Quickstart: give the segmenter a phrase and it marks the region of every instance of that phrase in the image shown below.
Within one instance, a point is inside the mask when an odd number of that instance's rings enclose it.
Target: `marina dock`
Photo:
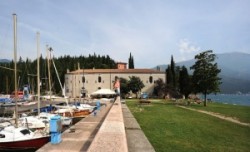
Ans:
[[[34,101],[34,104],[30,105],[18,105],[18,112],[19,114],[26,113],[32,113],[34,109],[36,109],[38,108],[37,101]],[[58,100],[52,99],[51,101],[47,100],[41,100],[40,103],[40,108],[47,107],[50,105],[54,106],[55,105],[64,104],[65,106],[66,102],[63,98],[59,99],[56,99]],[[1,106],[0,104],[0,115],[13,114],[15,109],[15,106]],[[94,105],[95,104],[93,100],[85,101],[80,100],[82,99],[69,99],[68,102],[68,104],[74,104],[75,102],[86,103],[92,105]],[[24,101],[23,103],[25,103]]]
[[[36,152],[61,152],[65,151],[78,152],[99,152],[97,151],[104,152],[127,152],[125,151],[133,152],[142,152],[140,151],[149,152],[154,152],[154,149],[144,134],[136,120],[131,113],[125,104],[121,104],[119,96],[115,102],[105,102],[97,112],[96,115],[92,114],[81,120],[73,126],[72,126],[67,130],[62,133],[62,140],[59,144],[54,144],[48,143],[38,150]]]

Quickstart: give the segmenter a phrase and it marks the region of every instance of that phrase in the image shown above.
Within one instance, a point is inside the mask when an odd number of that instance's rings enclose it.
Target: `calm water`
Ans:
[[[219,94],[215,95],[211,94],[207,96],[207,99],[211,99],[212,101],[219,102],[227,104],[245,105],[250,106],[250,94],[243,95],[233,94]],[[204,98],[204,96],[201,96],[201,98]]]

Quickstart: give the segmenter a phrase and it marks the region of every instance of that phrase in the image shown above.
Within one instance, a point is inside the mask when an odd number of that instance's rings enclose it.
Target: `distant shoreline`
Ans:
[[[227,104],[237,105],[250,106],[250,94],[219,94],[213,95],[215,94],[209,94],[208,96],[207,94],[207,99],[211,99],[211,101]],[[203,95],[199,95],[200,98],[204,99],[204,96]]]

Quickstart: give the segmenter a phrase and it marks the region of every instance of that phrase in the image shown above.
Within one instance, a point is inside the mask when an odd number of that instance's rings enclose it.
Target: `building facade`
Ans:
[[[120,63],[123,64],[123,65],[119,65],[119,62],[117,66],[119,68],[117,69],[79,69],[75,71],[68,72],[65,76],[65,95],[69,97],[75,98],[80,96],[84,94],[84,96],[88,96],[99,89],[109,89],[113,90],[113,84],[115,80],[116,77],[120,78],[124,78],[128,80],[129,80],[129,77],[134,76],[138,77],[141,79],[145,86],[141,91],[142,92],[147,92],[148,94],[152,94],[154,89],[155,81],[159,79],[162,79],[165,83],[165,73],[157,70],[149,69],[126,69],[126,65],[124,69],[124,63]]]

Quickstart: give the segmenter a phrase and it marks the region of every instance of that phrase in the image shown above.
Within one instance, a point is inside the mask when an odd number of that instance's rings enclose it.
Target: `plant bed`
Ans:
[[[149,100],[139,100],[139,103],[142,104],[150,104],[152,102]]]

